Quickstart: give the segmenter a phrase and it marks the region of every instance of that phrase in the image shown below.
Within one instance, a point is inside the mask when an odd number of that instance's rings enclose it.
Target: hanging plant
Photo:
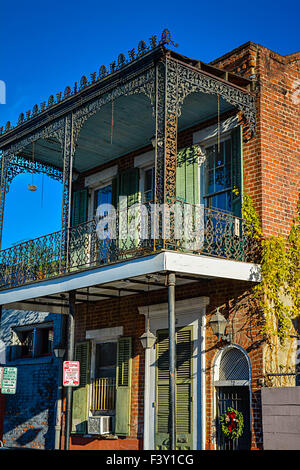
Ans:
[[[230,407],[228,407],[225,412],[221,415],[220,420],[222,431],[226,437],[233,440],[238,438],[242,435],[244,427],[244,421],[242,413]]]

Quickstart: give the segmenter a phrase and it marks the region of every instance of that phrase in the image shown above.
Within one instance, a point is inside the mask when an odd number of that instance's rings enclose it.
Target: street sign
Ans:
[[[4,394],[15,394],[16,392],[17,380],[17,368],[15,367],[4,367],[3,370],[2,383],[1,388],[1,392]]]
[[[0,390],[2,386],[3,371],[3,367],[0,367]]]
[[[79,386],[79,362],[77,361],[64,361],[63,366],[63,386]]]

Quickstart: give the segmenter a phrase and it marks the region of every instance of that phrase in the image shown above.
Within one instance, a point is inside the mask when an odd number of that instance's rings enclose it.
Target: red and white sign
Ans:
[[[63,386],[79,386],[79,362],[77,361],[64,361],[63,366]]]

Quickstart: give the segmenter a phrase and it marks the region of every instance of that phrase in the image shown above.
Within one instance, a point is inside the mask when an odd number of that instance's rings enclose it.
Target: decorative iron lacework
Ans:
[[[132,236],[124,236],[124,216],[126,212],[122,215],[122,211],[116,211],[115,238],[98,239],[97,230],[97,222],[92,220],[76,226],[31,240],[0,251],[0,288],[8,288],[20,286],[35,281],[50,279],[59,275],[76,272],[84,269],[102,266],[154,253],[154,240],[158,249],[164,246],[163,239],[164,233],[161,224],[155,232],[156,241],[151,237],[143,238],[144,230],[141,224],[142,217],[137,214],[138,224],[134,224]],[[204,213],[203,227],[195,226],[192,230],[184,239],[182,244],[175,240],[168,240],[165,247],[171,250],[240,261],[251,261],[253,257],[253,247],[251,241],[247,237],[246,227],[242,220],[228,213],[205,208]],[[236,348],[228,350],[221,359],[220,370],[220,380],[239,379],[249,379],[249,373],[247,360],[242,352]],[[151,230],[151,204],[149,202],[147,214],[149,231]],[[197,237],[200,237],[201,245],[197,246]],[[189,205],[192,211],[194,205]],[[182,206],[187,204],[178,202]],[[236,224],[238,220],[238,232]]]
[[[0,127],[0,135],[8,133],[16,127],[20,126],[24,123],[48,110],[55,105],[65,100],[70,97],[78,94],[82,90],[100,81],[138,59],[150,51],[161,45],[170,45],[177,46],[172,39],[170,31],[164,28],[159,41],[156,35],[151,36],[149,40],[149,44],[142,40],[138,44],[137,51],[133,48],[128,51],[128,57],[126,57],[124,53],[120,53],[117,60],[113,61],[108,68],[104,65],[100,66],[98,73],[96,72],[91,73],[89,79],[85,74],[81,78],[79,84],[76,81],[72,89],[68,84],[63,93],[59,92],[55,95],[50,95],[47,101],[43,101],[40,105],[35,104],[32,109],[20,114],[16,126],[13,126],[9,120],[5,126]]]
[[[58,181],[62,181],[63,173],[62,175],[62,170],[54,166],[49,164],[45,164],[44,162],[34,161],[27,159],[21,156],[13,157],[7,170],[7,174],[6,181],[8,184],[12,182],[13,178],[20,174],[24,172],[33,173],[43,173],[53,179]]]

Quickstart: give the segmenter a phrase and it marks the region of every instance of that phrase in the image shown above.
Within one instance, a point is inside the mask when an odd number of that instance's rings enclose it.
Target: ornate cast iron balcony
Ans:
[[[107,214],[98,220],[92,220],[68,229],[66,242],[61,243],[61,232],[56,232],[19,244],[7,249],[0,251],[0,289],[11,288],[37,281],[50,279],[60,275],[64,275],[148,255],[163,250],[169,250],[228,259],[245,262],[255,262],[257,250],[255,243],[247,236],[248,230],[243,220],[228,213],[208,208],[202,208],[199,213],[199,206],[177,202],[177,207],[179,211],[175,216],[172,210],[162,217],[151,204],[133,208],[129,211],[115,211],[112,218],[107,217]],[[65,247],[66,253],[62,253],[61,246]],[[189,218],[185,218],[187,213]]]

